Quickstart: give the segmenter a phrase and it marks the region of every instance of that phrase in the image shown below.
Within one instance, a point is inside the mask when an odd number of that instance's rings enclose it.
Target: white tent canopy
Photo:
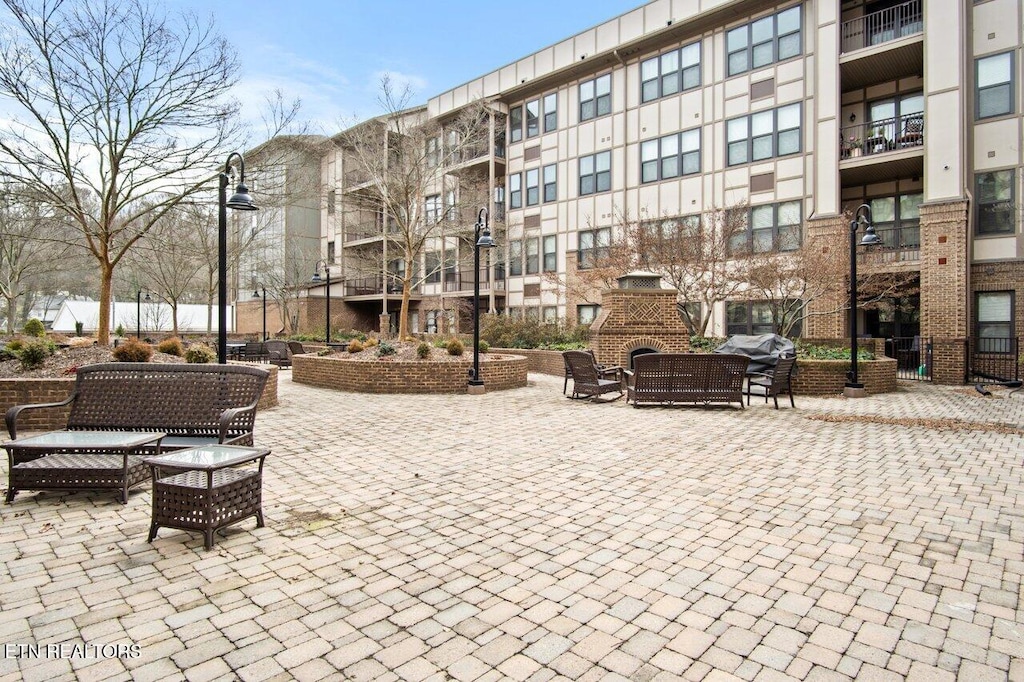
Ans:
[[[127,333],[134,334],[140,323],[143,335],[148,334],[169,333],[173,330],[171,305],[160,302],[143,302],[138,307],[136,301],[116,301],[112,303],[111,332],[121,324]],[[84,331],[93,333],[97,330],[99,315],[99,302],[64,300],[53,321],[52,331],[62,333],[75,333],[75,322],[82,322]],[[181,333],[206,333],[209,305],[179,304],[177,308],[178,328]],[[211,332],[218,332],[218,307],[213,305],[212,313]],[[233,309],[229,306],[227,311],[228,331],[233,331]]]

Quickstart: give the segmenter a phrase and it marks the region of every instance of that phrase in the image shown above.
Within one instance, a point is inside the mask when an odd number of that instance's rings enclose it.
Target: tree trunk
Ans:
[[[172,327],[173,329],[172,334],[175,338],[179,335],[178,318],[178,306],[177,301],[172,301],[171,305],[172,317]]]
[[[412,270],[411,265],[407,265],[402,281],[403,286],[401,307],[399,317],[398,341],[400,341],[409,336],[408,322],[409,316],[410,295],[412,276],[411,277]]]
[[[101,346],[108,345],[110,340],[112,285],[113,266],[110,263],[104,262],[100,262],[100,292],[99,313],[97,333],[97,344]]]
[[[7,312],[7,328],[8,334],[13,335],[15,332],[15,326],[17,311],[17,302],[15,297],[5,296]]]

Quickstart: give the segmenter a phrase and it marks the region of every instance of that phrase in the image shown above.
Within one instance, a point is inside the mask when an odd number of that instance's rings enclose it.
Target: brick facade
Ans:
[[[319,387],[363,393],[467,393],[468,372],[472,365],[472,356],[455,362],[423,360],[402,361],[398,360],[383,360],[367,362],[328,356],[302,355],[293,357],[292,378],[295,382]],[[480,372],[487,391],[525,387],[527,382],[527,359],[521,355],[500,355],[489,353],[481,357]]]
[[[824,296],[808,303],[809,316],[803,322],[803,336],[839,338],[846,334],[848,313],[848,285],[844,284],[842,288],[837,289],[832,296]],[[840,216],[810,220],[806,223],[805,243],[817,243],[829,245],[821,248],[834,248],[848,252],[849,231],[849,220],[844,216]]]
[[[939,204],[923,204],[920,208],[920,239],[921,243],[920,282],[921,335],[933,338],[933,382],[941,384],[963,384],[966,369],[965,340],[970,332],[970,321],[968,315],[968,262],[967,203],[962,201]]]
[[[602,307],[600,315],[591,328],[590,343],[600,364],[630,367],[630,352],[643,348],[650,348],[660,352],[684,352],[689,350],[689,333],[677,310],[678,291],[674,289],[611,289],[602,292]]]

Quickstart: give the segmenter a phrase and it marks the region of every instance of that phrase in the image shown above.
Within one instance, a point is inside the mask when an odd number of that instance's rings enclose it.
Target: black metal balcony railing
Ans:
[[[922,0],[909,0],[908,2],[875,12],[842,23],[842,45],[841,52],[845,54],[859,49],[884,43],[923,32]]]
[[[876,234],[881,238],[882,243],[869,249],[859,251],[858,256],[859,262],[868,265],[881,265],[898,262],[911,262],[920,260],[920,228],[916,223],[898,226],[875,225]]]
[[[474,288],[474,279],[472,270],[453,273],[446,273],[444,281],[444,292],[472,291]],[[489,280],[489,273],[485,270],[481,271],[480,287],[481,291],[490,291],[492,283]],[[504,277],[500,279],[496,279],[494,283],[494,290],[499,291],[504,291],[505,287]]]
[[[370,173],[364,169],[354,169],[345,172],[343,187],[347,188],[366,183],[370,181],[371,177]]]
[[[372,222],[352,225],[346,225],[344,228],[344,241],[348,242],[377,237],[381,236],[381,227],[377,224]]]
[[[351,279],[346,279],[344,283],[345,291],[345,296],[382,295],[384,288],[384,278],[378,275]],[[403,290],[401,282],[397,282],[390,278],[388,280],[388,294],[400,294]],[[419,292],[419,286],[413,286],[411,292]]]
[[[841,131],[842,138],[840,144],[842,159],[869,155],[901,149],[920,146],[924,144],[924,112],[916,112],[901,116],[845,127]]]

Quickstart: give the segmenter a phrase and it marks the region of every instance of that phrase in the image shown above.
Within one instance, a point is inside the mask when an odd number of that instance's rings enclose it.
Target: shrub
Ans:
[[[74,324],[75,326],[75,333],[76,337],[80,337],[83,335],[84,327],[84,323],[80,321],[76,321]]]
[[[378,357],[394,355],[397,353],[397,349],[390,343],[386,341],[382,341],[377,344],[377,349],[376,353]]]
[[[41,337],[45,336],[45,328],[42,322],[35,318],[30,318],[25,324],[23,328],[23,333],[28,336],[33,337]]]
[[[487,341],[490,346],[506,348],[540,348],[556,350],[564,350],[586,348],[589,337],[589,327],[585,325],[577,325],[568,329],[561,329],[559,325],[541,322],[537,320],[510,317],[506,315],[486,315],[481,318],[481,338]]]
[[[24,347],[25,343],[20,339],[12,339],[6,344],[6,348],[13,353],[17,353]]]
[[[43,341],[34,341],[24,346],[21,350],[19,355],[21,363],[23,369],[30,370],[41,367],[45,361],[53,352],[52,346]]]
[[[441,349],[446,349],[448,341],[446,339],[438,337],[440,338],[435,339],[433,343],[434,347]]]
[[[481,340],[478,345],[479,353],[485,353],[489,352],[490,345],[486,340]]]
[[[171,337],[160,342],[157,347],[157,351],[163,353],[180,357],[182,357],[184,353],[184,348],[180,339],[176,337]]]
[[[432,348],[430,344],[426,342],[421,342],[417,347],[416,352],[417,356],[421,359],[426,359],[430,356]]]
[[[184,353],[185,362],[196,364],[203,364],[215,362],[216,356],[212,348],[204,344],[198,343],[190,346]]]
[[[847,347],[835,347],[809,344],[795,343],[797,356],[803,359],[826,360],[849,360],[850,356],[850,349]],[[874,353],[870,349],[860,346],[858,349],[858,360],[871,360],[875,359]]]
[[[117,361],[126,362],[147,362],[151,359],[153,352],[153,348],[147,343],[132,338],[121,344],[113,350],[113,356]]]
[[[347,351],[352,354],[360,352],[366,349],[362,342],[357,339],[352,339],[349,343],[347,347]]]
[[[370,337],[365,339],[364,343],[366,348],[370,348],[378,345],[379,341],[376,337]]]
[[[462,342],[456,338],[452,338],[447,342],[446,348],[449,355],[454,356],[459,356],[463,355],[465,348]]]
[[[124,337],[125,335],[125,329],[123,325],[119,323],[115,329],[115,335],[119,337]]]
[[[721,337],[701,336],[694,335],[690,337],[690,350],[696,352],[702,352],[706,353],[711,352],[727,340]]]
[[[2,348],[0,348],[0,361],[5,361],[14,360],[18,359],[18,353],[9,346],[5,346]]]

